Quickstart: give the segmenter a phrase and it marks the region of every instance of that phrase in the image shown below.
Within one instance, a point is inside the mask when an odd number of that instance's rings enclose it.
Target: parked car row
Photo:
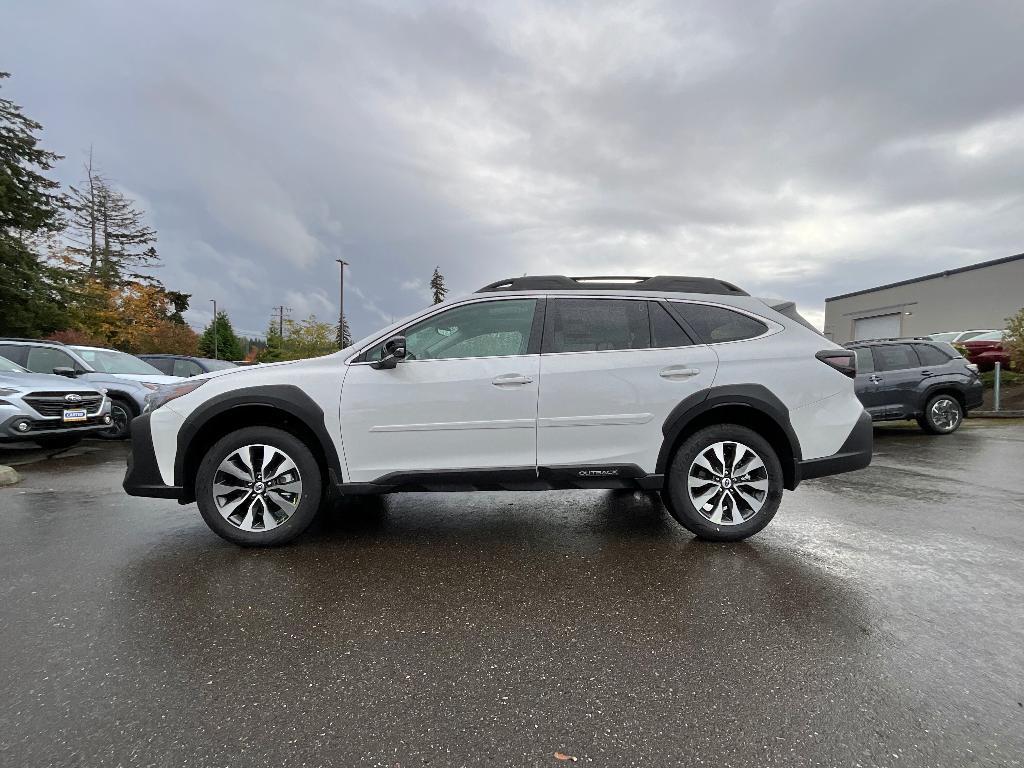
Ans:
[[[1004,345],[1006,331],[1001,330],[970,330],[964,331],[935,333],[929,334],[928,338],[934,341],[948,342],[966,349],[966,359],[977,366],[982,371],[993,370],[996,362],[1000,363],[1002,368],[1009,369],[1012,364],[1008,348]]]
[[[69,445],[89,433],[114,440],[128,437],[130,421],[144,411],[147,396],[162,385],[180,382],[189,376],[233,366],[230,362],[178,355],[147,355],[153,362],[113,349],[81,345],[67,345],[56,341],[13,338],[0,338],[0,441],[32,441],[46,446]],[[81,417],[78,405],[85,405],[86,415]],[[64,411],[56,406],[69,405]]]

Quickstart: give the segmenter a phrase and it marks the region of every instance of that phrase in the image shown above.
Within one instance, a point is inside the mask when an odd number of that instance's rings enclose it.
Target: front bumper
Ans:
[[[41,437],[58,437],[72,435],[87,436],[110,428],[109,407],[90,417],[83,422],[73,422],[67,425],[59,419],[47,419],[29,416],[26,414],[16,413],[0,422],[0,442],[10,442],[31,441]],[[23,432],[18,430],[15,425],[25,421],[29,422],[30,430]]]
[[[153,444],[150,423],[151,413],[145,413],[131,421],[131,451],[128,457],[126,474],[122,486],[129,495],[147,497],[179,499],[182,495],[182,488],[177,486],[169,486],[164,483],[159,470]]]
[[[826,457],[796,461],[795,472],[797,483],[804,480],[849,472],[865,468],[870,464],[873,450],[873,432],[871,415],[863,411],[848,437],[837,453]]]

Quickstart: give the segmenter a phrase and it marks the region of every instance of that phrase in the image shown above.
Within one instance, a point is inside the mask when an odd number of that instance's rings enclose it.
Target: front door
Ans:
[[[892,418],[909,417],[913,411],[912,400],[921,376],[919,359],[910,344],[882,344],[872,347],[878,400],[886,416]],[[910,405],[910,413],[906,412]]]
[[[653,474],[662,440],[662,427],[671,410],[683,399],[712,384],[719,360],[710,346],[693,342],[660,301],[612,298],[549,298],[546,311],[538,418],[538,465],[543,468],[574,468],[578,472],[627,472],[631,464]]]
[[[376,370],[367,362],[349,364],[342,386],[341,403],[342,440],[349,482],[371,482],[393,473],[431,473],[458,470],[536,467],[536,415],[539,378],[539,334],[531,345],[537,299],[512,298],[477,301],[452,307],[397,332],[406,336],[407,357],[394,368]],[[366,352],[368,361],[380,358],[380,344]]]

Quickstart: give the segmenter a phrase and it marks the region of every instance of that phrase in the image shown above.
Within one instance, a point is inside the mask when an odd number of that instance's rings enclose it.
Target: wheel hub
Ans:
[[[739,525],[749,520],[763,508],[768,497],[769,481],[766,465],[759,455],[750,447],[735,441],[721,441],[708,446],[697,455],[690,466],[687,478],[687,488],[691,502],[698,513],[714,524],[726,526]]]
[[[251,444],[233,451],[220,463],[214,475],[213,493],[218,512],[233,526],[249,532],[264,532],[280,526],[290,518],[300,503],[302,491],[302,479],[296,462],[281,449],[263,444]]]

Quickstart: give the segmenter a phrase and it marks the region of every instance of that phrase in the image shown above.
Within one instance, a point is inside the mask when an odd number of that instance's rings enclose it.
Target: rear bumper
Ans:
[[[974,409],[979,408],[983,405],[983,397],[984,387],[981,381],[979,380],[966,387],[964,392],[965,400],[965,410],[969,411]]]
[[[797,484],[801,481],[821,477],[849,472],[865,468],[870,464],[873,450],[873,432],[871,415],[863,411],[847,439],[836,454],[824,457],[796,462],[795,473]]]
[[[127,471],[122,484],[124,489],[129,495],[147,497],[179,499],[182,495],[182,488],[177,486],[169,486],[164,483],[159,471],[151,435],[150,420],[151,414],[147,413],[131,420],[131,450],[127,462]]]

